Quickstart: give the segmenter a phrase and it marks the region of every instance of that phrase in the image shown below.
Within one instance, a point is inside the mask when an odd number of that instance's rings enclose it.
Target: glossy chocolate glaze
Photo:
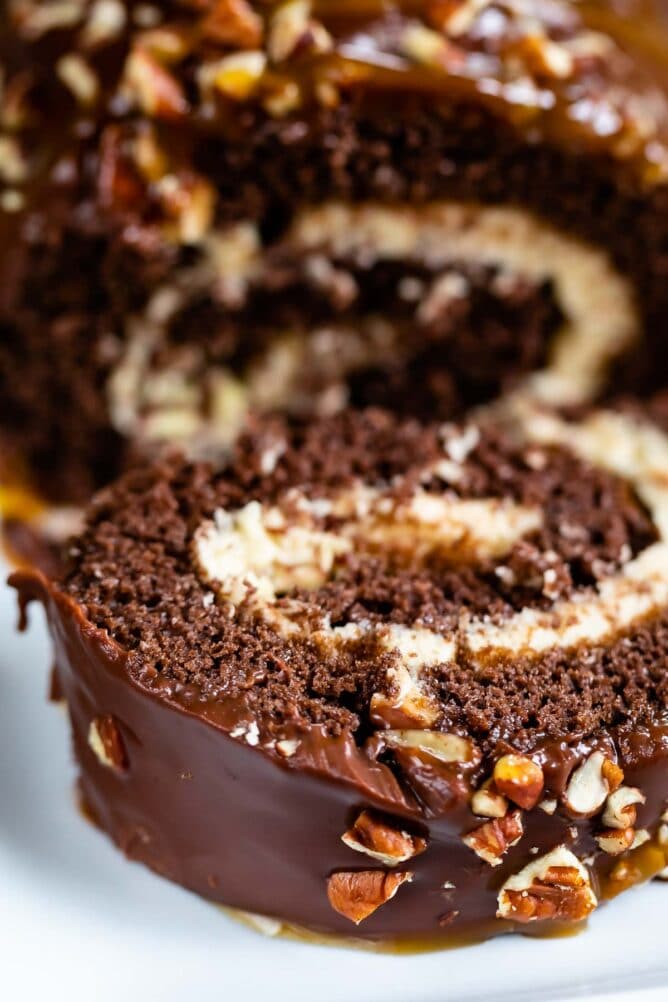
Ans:
[[[525,813],[525,836],[493,870],[462,843],[461,836],[480,823],[467,805],[472,786],[480,777],[479,765],[455,773],[431,770],[429,795],[421,804],[404,791],[388,766],[378,762],[348,734],[329,739],[317,726],[300,734],[300,749],[290,760],[231,738],[229,733],[244,715],[243,706],[204,702],[197,693],[172,686],[168,692],[148,691],[129,675],[125,652],[87,620],[84,609],[37,573],[19,572],[12,577],[24,610],[35,599],[45,604],[55,646],[57,692],[66,700],[72,725],[83,799],[94,819],[128,856],[213,901],[245,911],[269,915],[316,932],[400,944],[444,944],[514,931],[546,933],[560,924],[542,922],[533,927],[496,919],[497,891],[504,880],[535,857],[562,843],[590,862],[593,886],[602,900],[664,868],[665,857],[654,841],[668,794],[668,723],[663,721],[627,734],[605,734],[585,744],[575,737],[540,745],[534,753],[546,772],[545,796],[560,797],[575,766],[595,747],[608,751],[614,746],[627,784],[637,785],[648,798],[637,815],[654,840],[623,857],[605,856],[593,841],[596,819],[572,820],[560,809],[552,816],[537,808]],[[364,808],[375,808],[410,832],[428,838],[428,849],[404,865],[416,876],[357,928],[330,907],[325,888],[332,872],[368,869],[369,860],[352,852],[340,839],[343,832]],[[126,767],[122,772],[102,765],[89,746],[87,737],[91,719],[111,715],[120,730]]]

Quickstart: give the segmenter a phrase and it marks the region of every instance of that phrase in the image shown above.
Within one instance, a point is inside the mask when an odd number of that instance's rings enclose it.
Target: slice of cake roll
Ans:
[[[130,473],[98,496],[88,511],[86,529],[71,545],[69,570],[57,584],[34,571],[13,575],[24,607],[36,598],[45,605],[55,647],[55,689],[69,709],[84,804],[98,824],[128,856],[211,900],[251,914],[266,931],[296,928],[381,942],[438,942],[581,923],[604,901],[665,869],[668,827],[668,437],[639,407],[565,415],[517,397],[505,403],[491,422],[426,424],[369,408],[298,425],[265,418],[243,435],[224,470],[172,458]]]
[[[549,0],[439,0],[408,2],[325,0],[252,3],[247,0],[7,0],[0,36],[0,241],[0,426],[4,464],[34,479],[51,499],[78,503],[136,459],[176,441],[201,458],[234,439],[250,410],[329,416],[348,404],[382,406],[447,421],[534,373],[544,395],[573,402],[603,391],[613,370],[617,387],[660,377],[668,295],[665,277],[668,173],[665,26],[626,4],[620,16],[609,3],[578,4]]]

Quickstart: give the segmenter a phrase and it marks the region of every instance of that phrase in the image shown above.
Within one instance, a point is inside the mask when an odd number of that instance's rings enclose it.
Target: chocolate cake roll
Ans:
[[[201,459],[234,438],[250,410],[326,416],[351,403],[449,420],[537,371],[541,388],[559,399],[578,400],[604,390],[615,360],[625,357],[614,382],[629,389],[666,376],[662,337],[666,318],[667,124],[665,23],[644,4],[572,3],[546,0],[432,0],[404,2],[331,0],[253,3],[245,0],[6,0],[0,34],[3,81],[0,118],[0,425],[5,465],[34,480],[51,499],[79,503],[136,459],[176,440]]]
[[[131,473],[99,495],[89,510],[85,532],[71,546],[69,571],[58,584],[33,571],[13,575],[23,603],[43,601],[55,644],[55,687],[69,709],[83,800],[91,816],[129,857],[212,900],[251,915],[267,932],[300,929],[379,942],[424,944],[517,931],[544,931],[583,921],[604,901],[665,869],[668,832],[668,437],[641,409],[595,410],[570,418],[516,396],[489,420],[463,424],[420,423],[368,408],[301,425],[265,418],[243,435],[224,470],[173,458]]]

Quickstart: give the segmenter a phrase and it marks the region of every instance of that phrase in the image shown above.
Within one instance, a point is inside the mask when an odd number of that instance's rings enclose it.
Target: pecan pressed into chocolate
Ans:
[[[505,882],[499,891],[497,917],[524,923],[546,920],[582,921],[597,907],[598,902],[592,887],[588,871],[578,858],[566,846],[560,845],[544,856],[534,860]]]
[[[392,873],[376,870],[351,872],[344,871],[335,873],[329,878],[327,886],[328,899],[333,909],[351,921],[358,925],[394,896],[402,884],[413,880],[413,874],[409,872]]]
[[[342,836],[342,840],[349,848],[367,855],[388,866],[395,866],[412,858],[427,849],[427,841],[423,837],[414,835],[388,823],[373,811],[363,811],[357,818],[352,826]]]
[[[124,772],[128,764],[124,743],[116,721],[110,714],[94,717],[90,724],[88,734],[88,743],[100,763],[106,767],[118,772]]]
[[[500,865],[502,858],[509,849],[520,841],[524,832],[521,810],[516,810],[500,818],[496,818],[486,822],[463,837],[464,843],[470,848],[482,859],[493,867]]]
[[[521,755],[509,754],[499,759],[494,768],[493,778],[496,789],[514,803],[527,810],[532,808],[539,802],[544,786],[544,778],[542,768],[530,758]]]

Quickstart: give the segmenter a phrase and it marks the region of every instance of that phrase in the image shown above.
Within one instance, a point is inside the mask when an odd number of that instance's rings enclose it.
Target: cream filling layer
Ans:
[[[593,592],[584,592],[570,600],[556,601],[548,611],[526,609],[500,624],[473,622],[465,630],[464,644],[475,654],[486,653],[538,654],[550,648],[570,648],[582,643],[596,643],[624,630],[668,605],[668,437],[656,427],[619,412],[598,411],[576,425],[543,410],[528,395],[518,394],[500,408],[519,428],[529,442],[544,445],[561,445],[569,448],[584,459],[627,480],[647,506],[659,533],[659,540],[626,564],[618,574],[602,580]]]
[[[312,501],[298,494],[290,498],[290,512],[252,502],[238,512],[222,512],[198,528],[194,538],[194,558],[200,574],[223,600],[235,603],[251,596],[261,614],[287,635],[303,632],[304,608],[276,601],[294,588],[317,588],[327,581],[339,557],[360,548],[410,552],[423,559],[438,549],[459,559],[502,558],[521,539],[541,527],[541,512],[497,499],[464,500],[419,489],[410,498],[398,500],[382,489],[360,486],[335,497]],[[313,630],[322,642],[347,643],[373,631],[379,643],[396,652],[405,671],[393,679],[405,690],[417,683],[421,666],[458,659],[510,655],[535,656],[554,648],[567,649],[606,640],[668,605],[668,437],[653,427],[618,413],[598,412],[576,426],[544,411],[521,395],[506,405],[506,420],[512,420],[528,444],[565,444],[591,462],[625,477],[646,502],[662,537],[610,577],[568,599],[555,601],[548,610],[526,609],[500,622],[462,614],[458,628],[447,637],[421,626],[384,626],[354,623],[333,629],[324,618]],[[324,531],[321,519],[331,515],[337,527]]]
[[[256,500],[233,512],[219,510],[213,519],[198,527],[194,537],[194,554],[198,568],[208,583],[215,583],[220,598],[236,604],[252,594],[254,601],[271,603],[294,588],[316,589],[327,581],[338,557],[355,549],[405,551],[424,559],[436,550],[476,558],[503,556],[524,536],[542,526],[541,511],[498,499],[466,500],[418,491],[408,501],[398,501],[385,491],[363,487],[315,505],[317,513],[327,513],[344,520],[335,532],[318,529],[312,504],[295,494],[290,498],[295,511],[292,517],[278,507],[264,507]]]
[[[316,280],[329,281],[333,271],[331,258],[368,267],[378,262],[407,259],[428,264],[436,273],[432,287],[416,292],[416,316],[426,317],[443,299],[467,297],[467,280],[455,272],[438,273],[452,265],[488,265],[501,269],[499,278],[516,276],[540,283],[550,280],[566,322],[555,340],[548,368],[532,377],[533,392],[559,403],[586,400],[596,391],[610,362],[638,337],[640,325],[632,287],[614,267],[606,252],[560,232],[522,209],[442,202],[422,206],[330,203],[300,212],[280,244],[264,248],[255,226],[244,222],[208,236],[200,247],[202,254],[199,264],[176,273],[170,285],[156,291],[144,312],[128,321],[127,347],[106,387],[113,426],[129,438],[153,442],[178,441],[199,454],[228,445],[238,433],[249,410],[298,409],[330,414],[347,403],[346,379],[354,371],[381,363],[398,349],[391,317],[378,317],[363,330],[333,322],[304,336],[280,329],[267,350],[250,364],[241,378],[224,366],[210,367],[201,375],[197,349],[186,345],[167,369],[157,369],[152,356],[165,342],[169,322],[189,303],[205,294],[234,310],[266,276],[269,252],[277,251],[287,260],[303,260],[305,271]],[[304,371],[317,371],[330,382],[312,398],[304,388]]]
[[[536,382],[545,395],[562,402],[586,399],[595,392],[608,364],[639,335],[639,320],[633,291],[628,281],[616,270],[605,252],[563,233],[522,209],[440,201],[419,207],[408,205],[390,207],[371,203],[355,205],[334,202],[298,215],[286,241],[291,245],[340,257],[366,261],[414,258],[436,266],[454,262],[500,266],[503,270],[538,282],[551,281],[566,322],[554,346],[549,367]]]

